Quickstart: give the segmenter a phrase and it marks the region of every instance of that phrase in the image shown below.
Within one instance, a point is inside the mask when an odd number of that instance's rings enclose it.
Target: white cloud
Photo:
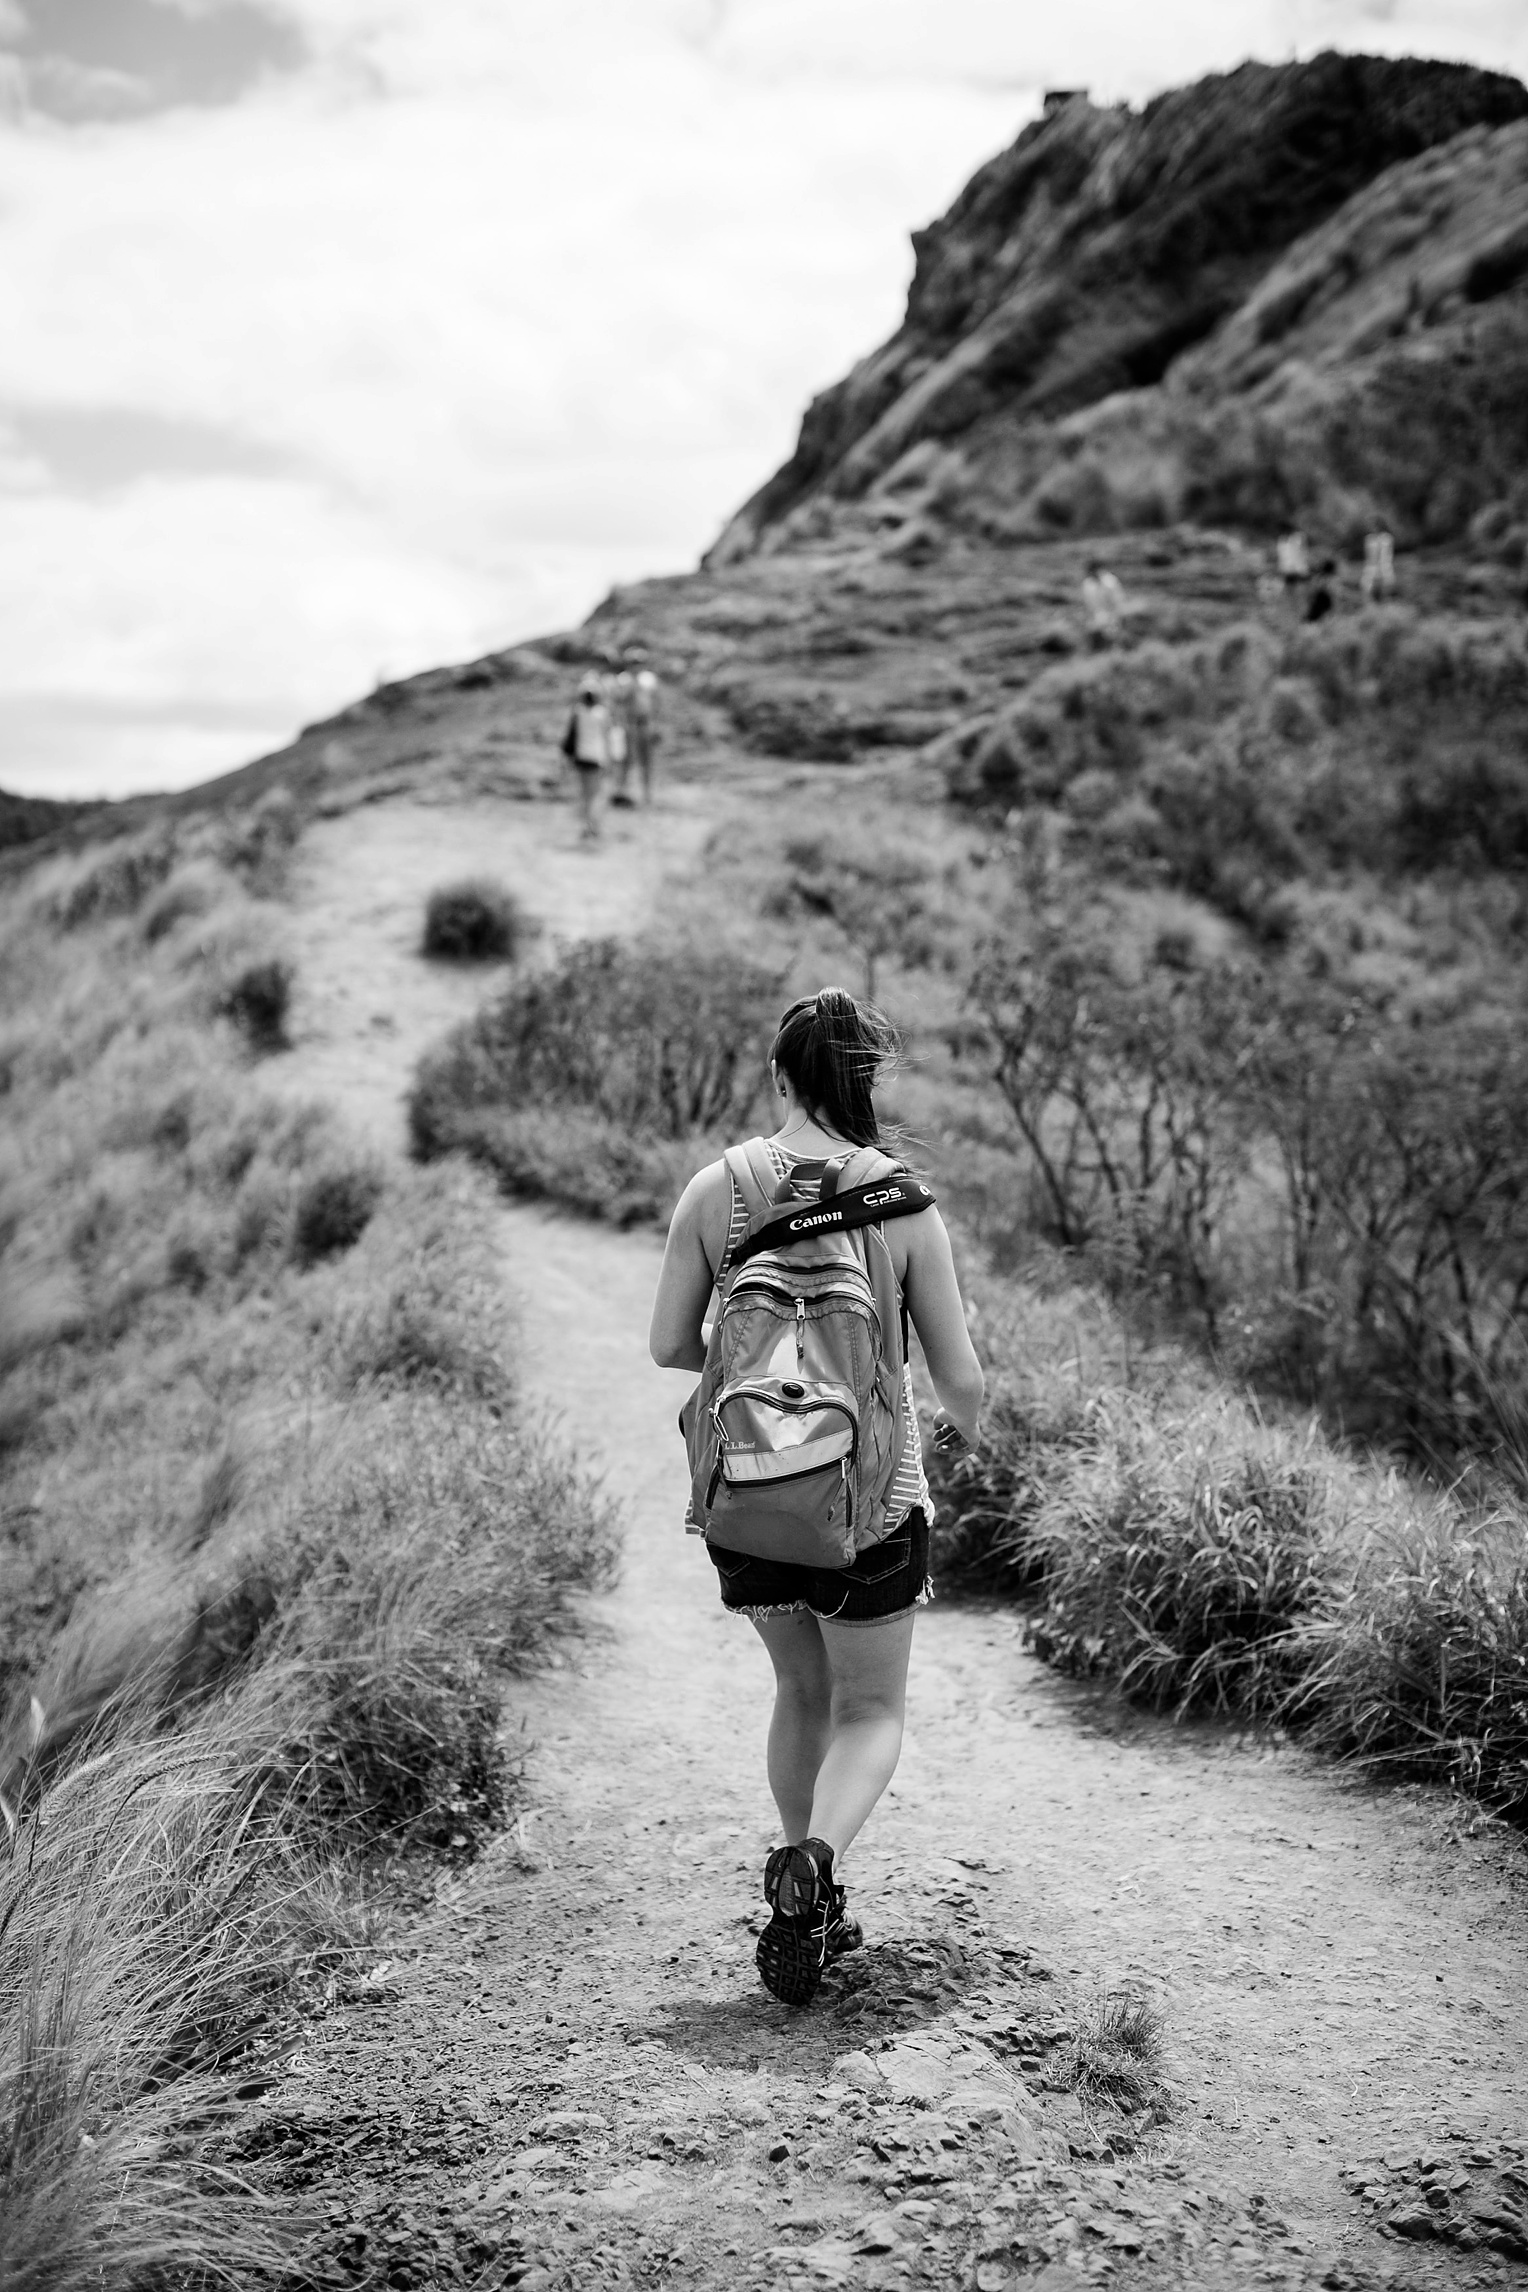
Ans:
[[[313,63],[222,110],[182,110],[132,124],[0,133],[0,263],[23,324],[0,335],[0,405],[150,415],[265,452],[226,474],[169,466],[85,499],[0,436],[0,784],[88,789],[220,769],[252,728],[261,746],[370,681],[575,617],[614,579],[686,564],[790,447],[804,400],[896,324],[909,267],[905,230],[933,215],[1028,113],[1028,90],[1055,80],[1135,94],[1260,49],[1274,55],[1371,24],[1358,0],[1167,0],[1146,18],[1110,0],[1045,13],[992,0],[294,0]],[[1476,10],[1471,38],[1483,53],[1509,11]]]

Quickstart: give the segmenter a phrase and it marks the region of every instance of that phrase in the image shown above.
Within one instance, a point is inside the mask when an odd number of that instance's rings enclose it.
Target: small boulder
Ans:
[[[862,2049],[840,2056],[832,2065],[831,2075],[834,2081],[861,2092],[876,2092],[884,2089],[884,2082],[881,2072],[874,2059]]]

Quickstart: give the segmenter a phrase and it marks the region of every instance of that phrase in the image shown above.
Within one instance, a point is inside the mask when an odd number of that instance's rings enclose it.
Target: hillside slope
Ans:
[[[1056,107],[975,176],[944,218],[914,238],[916,269],[902,328],[807,410],[795,454],[730,522],[711,556],[720,565],[761,545],[788,548],[820,526],[824,509],[927,479],[930,444],[960,445],[961,465],[941,469],[942,508],[961,504],[974,523],[1016,534],[1164,523],[1186,513],[1270,523],[1300,506],[1289,472],[1249,485],[1271,451],[1243,404],[1309,445],[1297,377],[1313,359],[1329,372],[1399,340],[1408,346],[1399,384],[1342,400],[1346,448],[1373,496],[1360,507],[1446,539],[1481,506],[1488,471],[1420,504],[1369,433],[1394,427],[1396,387],[1452,432],[1457,391],[1416,382],[1415,337],[1429,335],[1435,362],[1467,355],[1484,308],[1512,369],[1467,432],[1520,443],[1524,373],[1522,281],[1528,262],[1528,94],[1516,81],[1459,67],[1328,54],[1300,66],[1249,65],[1160,98],[1139,114],[1073,99]],[[1067,473],[1096,435],[1087,415],[1104,407],[1110,467]]]

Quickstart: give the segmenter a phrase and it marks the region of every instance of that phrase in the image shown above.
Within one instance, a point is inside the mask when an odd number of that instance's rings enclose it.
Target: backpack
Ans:
[[[778,1198],[778,1178],[762,1139],[754,1139],[724,1157],[748,1214],[747,1236],[723,1267],[723,1299],[712,1328],[701,1382],[680,1415],[691,1468],[693,1518],[708,1540],[723,1548],[795,1564],[840,1569],[889,1532],[888,1501],[905,1438],[903,1395],[907,1319],[881,1222],[932,1206],[932,1190],[875,1148],[851,1149],[828,1164],[817,1203]]]

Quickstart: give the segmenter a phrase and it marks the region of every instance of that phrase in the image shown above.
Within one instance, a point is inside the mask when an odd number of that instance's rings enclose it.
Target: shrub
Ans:
[[[643,942],[600,941],[572,949],[551,970],[523,981],[456,1031],[419,1066],[408,1109],[414,1153],[423,1160],[458,1148],[484,1161],[512,1191],[546,1194],[624,1221],[660,1213],[671,1173],[694,1167],[696,1142],[741,1125],[759,1096],[779,988],[774,974],[729,952]]]
[[[141,926],[144,938],[151,946],[165,937],[183,920],[205,915],[217,904],[218,886],[207,873],[188,869],[175,874],[145,908]]]
[[[292,1225],[292,1255],[304,1267],[352,1248],[366,1229],[381,1195],[383,1182],[380,1172],[370,1166],[348,1166],[317,1171],[303,1181],[297,1192]]]
[[[438,889],[428,898],[421,951],[427,956],[459,961],[512,961],[523,935],[524,924],[512,894],[502,885],[489,878],[475,878]]]
[[[531,1662],[548,1635],[571,1624],[573,1593],[610,1581],[618,1551],[613,1510],[557,1448],[482,1415],[423,1397],[394,1403],[393,1435],[379,1450],[363,1419],[296,1492],[273,1528],[265,1560],[277,1572],[276,1615],[262,1642],[262,1672],[250,1686],[259,1706],[271,1710],[277,1762],[293,1818],[322,1838],[342,1834],[357,1844],[470,1845],[504,1815],[511,1779],[497,1738],[505,1679]]]
[[[58,896],[53,905],[54,918],[62,929],[72,930],[88,923],[136,912],[150,892],[162,884],[175,864],[176,851],[172,841],[162,840],[149,843],[134,843],[111,851]]]
[[[218,1005],[221,1014],[229,1018],[245,1037],[251,1050],[258,1055],[272,1054],[287,1047],[286,1026],[294,977],[292,965],[280,959],[272,958],[251,963],[232,978],[223,991]]]
[[[1186,1421],[1161,1421],[1139,1403],[1117,1397],[1100,1415],[1092,1438],[1048,1487],[1030,1532],[1042,1558],[1046,1611],[1035,1629],[1041,1651],[1071,1670],[1105,1670],[1131,1696],[1178,1713],[1205,1708],[1254,1716],[1274,1716],[1303,1670],[1292,1633],[1319,1610],[1333,1560],[1328,1484],[1315,1451],[1284,1436],[1263,1432],[1223,1404],[1205,1408]]]
[[[250,808],[232,814],[224,824],[218,842],[218,856],[225,867],[243,878],[253,892],[265,895],[282,889],[288,860],[302,832],[302,816],[290,789],[272,788]]]
[[[1303,1625],[1298,1641],[1306,1673],[1292,1704],[1319,1746],[1351,1760],[1451,1782],[1517,1822],[1528,1820],[1528,1517],[1518,1507],[1462,1522],[1441,1504],[1411,1514],[1398,1503],[1399,1522],[1366,1542],[1346,1578],[1332,1589],[1324,1612]]]

